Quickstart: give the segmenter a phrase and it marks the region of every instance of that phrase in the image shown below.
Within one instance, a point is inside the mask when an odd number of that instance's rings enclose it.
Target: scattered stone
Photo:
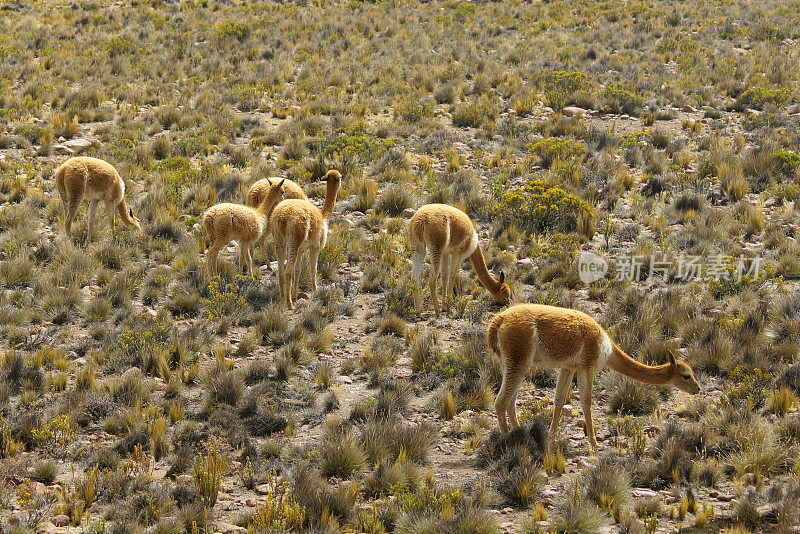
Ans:
[[[58,527],[51,522],[47,522],[40,524],[36,531],[37,534],[57,534],[59,531]]]
[[[655,491],[648,488],[632,488],[631,493],[635,498],[646,499],[657,499],[661,500],[662,497],[661,494]]]
[[[532,258],[522,258],[517,261],[517,265],[524,266],[529,266],[533,265],[534,261]]]
[[[717,497],[718,500],[724,502],[729,502],[733,500],[734,496],[730,494],[719,494]]]
[[[681,109],[681,111],[689,113],[693,113],[697,111],[693,106],[689,105],[684,105]]]
[[[571,117],[576,116],[581,117],[583,116],[588,112],[584,109],[579,107],[573,106],[569,106],[562,109],[562,114],[567,117]]]
[[[338,382],[346,384],[352,384],[353,382],[352,378],[346,375],[342,375],[337,378],[337,382]]]
[[[89,148],[93,146],[98,141],[94,141],[86,139],[72,139],[63,143],[63,146],[67,148],[72,150],[75,154],[79,154],[85,151]]]
[[[266,495],[270,493],[271,489],[270,490],[270,485],[266,484],[262,484],[254,487],[255,492],[261,495]]]
[[[63,527],[68,525],[70,520],[68,516],[64,514],[61,514],[56,516],[51,519],[52,524],[58,527]]]
[[[755,109],[750,108],[746,108],[743,112],[746,118],[750,118],[755,116],[759,116],[761,113],[760,111]]]
[[[52,150],[54,155],[74,155],[75,151],[68,147],[64,145],[60,144],[52,145]]]
[[[246,532],[246,529],[242,527],[233,524],[221,522],[215,522],[215,532],[219,532],[221,534],[236,534]]]
[[[245,505],[249,507],[255,507],[257,503],[257,501],[253,498],[249,498],[245,500]]]
[[[408,219],[412,217],[416,212],[416,210],[412,208],[406,208],[402,213],[402,217]]]

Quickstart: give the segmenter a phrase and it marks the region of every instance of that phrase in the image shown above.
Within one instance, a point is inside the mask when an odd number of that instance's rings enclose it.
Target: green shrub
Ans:
[[[794,201],[800,198],[800,185],[789,183],[782,184],[779,184],[772,188],[772,195],[774,199],[780,202],[785,200],[790,201]]]
[[[778,171],[786,175],[792,175],[800,165],[800,155],[790,151],[781,149],[774,152],[773,155],[775,161],[775,165]]]
[[[591,82],[589,76],[581,72],[569,71],[555,71],[539,75],[539,84],[544,86],[544,92],[547,103],[551,108],[558,110],[568,105],[573,104],[581,105],[594,100],[593,95],[596,89],[595,84]]]
[[[623,83],[613,83],[605,86],[602,93],[603,107],[604,111],[612,113],[623,113],[635,115],[644,102],[644,97],[634,89]]]
[[[452,121],[454,126],[478,128],[487,120],[493,121],[499,114],[498,108],[487,99],[482,98],[480,102],[469,102],[457,105],[452,114]]]
[[[737,104],[740,109],[749,108],[763,109],[767,105],[781,106],[787,103],[791,97],[791,92],[789,88],[772,89],[761,87],[751,87],[742,93],[737,100]]]
[[[394,106],[393,110],[395,116],[408,123],[416,123],[426,118],[430,118],[434,116],[433,107],[429,101],[409,99]]]
[[[250,34],[251,28],[248,24],[235,21],[226,21],[218,25],[217,32],[217,37],[221,39],[229,37],[233,37],[241,41],[247,38]]]

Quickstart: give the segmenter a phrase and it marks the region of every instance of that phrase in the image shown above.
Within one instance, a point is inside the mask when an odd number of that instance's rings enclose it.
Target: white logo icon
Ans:
[[[608,271],[608,264],[604,258],[592,252],[580,251],[578,258],[578,263],[579,277],[582,282],[588,284],[601,279],[605,276]]]

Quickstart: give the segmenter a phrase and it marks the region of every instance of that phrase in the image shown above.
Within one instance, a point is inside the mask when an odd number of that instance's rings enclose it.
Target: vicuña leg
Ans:
[[[319,248],[313,247],[309,249],[308,255],[308,259],[310,270],[311,284],[312,292],[317,292],[317,279],[318,263],[318,259],[320,252]]]
[[[442,295],[443,303],[448,296],[450,292],[450,268],[451,254],[443,253],[441,261],[441,273],[443,290]]]
[[[439,275],[439,271],[441,267],[441,253],[431,249],[430,258],[431,268],[429,276],[429,286],[431,298],[432,299],[436,316],[439,316],[441,312],[440,305],[437,297],[436,288],[437,282]]]
[[[550,432],[550,440],[553,441],[557,434],[557,429],[560,419],[561,413],[567,397],[571,389],[572,381],[576,371],[565,369],[561,369],[559,374],[555,393],[553,418],[551,423]]]
[[[216,276],[218,272],[217,264],[219,251],[222,247],[222,243],[213,242],[209,247],[206,252],[206,260],[209,273],[210,277]]]
[[[415,248],[412,253],[412,278],[414,282],[414,293],[413,293],[415,309],[419,312],[421,311],[421,291],[420,285],[425,253],[425,247],[420,248]]]
[[[287,306],[292,309],[293,305],[293,300],[297,298],[296,290],[295,289],[298,285],[299,273],[297,272],[298,258],[299,255],[296,247],[292,247],[288,256],[288,262],[286,268],[286,291],[287,289],[286,298]]]
[[[109,228],[112,229],[115,227],[115,223],[116,205],[113,201],[106,201],[104,204],[104,208],[108,220]]]
[[[247,267],[249,276],[254,278],[254,272],[251,251],[251,244],[241,243],[241,241],[239,245],[240,251],[240,261],[243,265],[242,269],[242,273],[244,276],[244,265],[248,266]]]
[[[593,376],[587,371],[583,371],[578,374],[577,381],[581,399],[582,408],[584,412],[585,424],[585,433],[592,449],[597,450],[598,446],[595,435],[595,430],[592,418],[591,408],[592,394],[592,388]]]
[[[98,200],[91,200],[89,203],[87,217],[87,241],[91,241],[92,231],[96,215],[98,204]]]
[[[501,387],[495,402],[495,407],[501,432],[505,434],[509,432],[506,415],[509,414],[511,421],[512,429],[519,425],[516,419],[515,405],[511,403],[515,400],[517,391],[524,374],[521,370],[510,368],[505,368]]]
[[[458,272],[463,262],[463,258],[454,254],[451,259],[450,266],[450,273],[448,273],[450,280],[450,289],[452,294],[455,295],[455,284]]]
[[[287,254],[285,241],[281,240],[276,240],[276,253],[278,265],[278,272],[279,286],[281,293],[281,297],[286,300],[287,297],[287,292],[285,266],[286,258]]]

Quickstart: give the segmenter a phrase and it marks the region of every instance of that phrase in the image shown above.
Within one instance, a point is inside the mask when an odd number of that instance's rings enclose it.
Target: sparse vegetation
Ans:
[[[797,6],[773,1],[704,3],[447,2],[249,3],[233,2],[103,2],[5,2],[0,19],[0,446],[0,532],[36,531],[52,519],[89,532],[233,532],[233,524],[258,532],[497,533],[502,523],[523,524],[522,531],[593,532],[605,523],[622,532],[789,530],[798,524],[800,341],[799,181]],[[414,307],[404,217],[425,202],[445,202],[463,209],[476,224],[490,273],[504,272],[515,302],[537,302],[586,309],[638,360],[655,366],[678,354],[692,365],[706,394],[696,399],[604,373],[594,389],[600,454],[584,458],[579,398],[574,393],[562,415],[559,439],[548,449],[546,436],[556,379],[549,370],[532,371],[517,400],[522,428],[501,437],[491,417],[500,371],[486,347],[484,327],[495,308],[470,268],[459,271],[439,320]],[[202,212],[217,202],[241,203],[251,182],[274,175],[295,180],[319,206],[325,193],[318,181],[331,168],[344,176],[326,246],[319,257],[319,289],[300,296],[292,312],[281,301],[275,274],[256,250],[254,279],[237,276],[236,254],[224,244],[218,279],[207,276]],[[142,233],[118,222],[112,231],[100,205],[90,240],[85,202],[67,237],[54,172],[68,157],[78,155],[100,157],[118,168]],[[610,265],[605,278],[587,284],[576,269],[582,251],[600,254]],[[647,489],[669,493],[674,505],[636,496]],[[305,265],[300,288],[311,287]]]

